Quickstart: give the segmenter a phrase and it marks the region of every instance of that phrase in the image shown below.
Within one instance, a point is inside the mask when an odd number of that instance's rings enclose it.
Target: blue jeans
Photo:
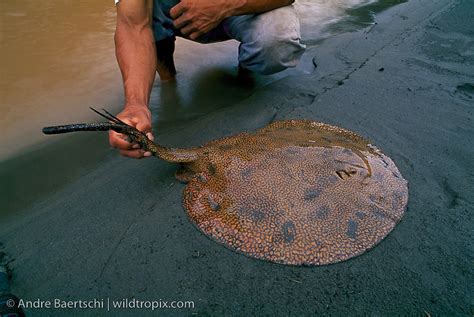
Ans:
[[[293,6],[287,6],[264,13],[229,17],[224,20],[213,30],[196,40],[201,43],[209,43],[234,39],[240,42],[239,51],[239,62],[242,67],[262,74],[270,74],[278,72],[290,67],[295,67],[304,51],[305,47],[301,42],[299,20]],[[180,1],[178,0],[154,0],[153,15],[153,32],[156,41],[183,35],[175,28],[169,14],[170,9]]]

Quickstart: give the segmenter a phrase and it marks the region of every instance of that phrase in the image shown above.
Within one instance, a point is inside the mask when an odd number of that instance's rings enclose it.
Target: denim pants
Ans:
[[[239,63],[243,68],[263,74],[270,74],[278,72],[290,67],[295,67],[304,51],[305,47],[301,42],[299,20],[293,6],[286,6],[261,14],[254,14],[230,17],[224,20],[213,30],[196,40],[201,43],[209,43],[234,39],[240,42],[239,51]],[[177,4],[180,0],[154,0],[153,13],[153,30],[155,41],[181,36],[180,32],[174,26],[169,14],[170,9]]]

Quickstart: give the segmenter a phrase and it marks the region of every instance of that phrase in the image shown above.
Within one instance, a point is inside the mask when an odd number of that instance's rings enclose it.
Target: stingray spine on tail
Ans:
[[[91,110],[110,121],[106,123],[83,123],[64,125],[46,127],[42,129],[42,133],[49,135],[85,131],[109,131],[111,130],[128,136],[132,142],[138,143],[143,150],[150,152],[155,156],[169,162],[178,163],[183,163],[192,162],[199,158],[199,149],[195,148],[185,149],[169,148],[158,145],[149,139],[146,134],[127,124],[104,109],[103,108],[104,114],[91,107],[90,106]]]

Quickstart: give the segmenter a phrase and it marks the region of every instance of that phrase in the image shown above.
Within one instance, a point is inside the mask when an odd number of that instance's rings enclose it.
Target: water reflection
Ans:
[[[156,125],[161,128],[180,120],[185,120],[206,114],[237,102],[251,95],[255,88],[262,85],[266,82],[265,78],[256,76],[252,77],[248,77],[244,80],[237,74],[236,67],[231,68],[215,67],[209,67],[197,72],[186,81],[160,83],[160,89],[155,91],[158,96],[160,101],[150,104],[157,121]]]

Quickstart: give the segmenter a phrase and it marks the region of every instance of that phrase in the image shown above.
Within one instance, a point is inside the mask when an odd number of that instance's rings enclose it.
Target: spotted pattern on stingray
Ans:
[[[183,203],[191,220],[204,234],[234,250],[254,258],[292,265],[319,265],[339,262],[364,253],[382,240],[402,218],[406,208],[408,197],[407,183],[401,176],[393,161],[361,137],[349,131],[317,122],[292,120],[276,122],[252,134],[243,134],[211,142],[203,146],[208,152],[190,165],[196,175],[204,175],[208,182],[199,182],[200,176],[192,176],[183,196]],[[221,200],[209,202],[209,193]],[[209,174],[208,164],[214,166],[213,176]],[[220,207],[218,213],[214,212],[216,204]]]

